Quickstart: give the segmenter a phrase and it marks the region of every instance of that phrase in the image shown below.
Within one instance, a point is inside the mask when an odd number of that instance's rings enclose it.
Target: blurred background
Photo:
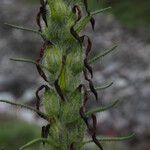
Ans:
[[[98,127],[97,131],[98,135],[115,136],[127,135],[128,133],[135,132],[137,136],[134,140],[123,142],[115,142],[103,143],[105,150],[150,150],[150,66],[150,1],[148,0],[98,0],[89,0],[89,6],[91,10],[94,10],[111,6],[112,9],[95,17],[96,23],[95,31],[92,31],[91,27],[89,24],[85,31],[91,38],[93,42],[93,51],[91,57],[102,51],[115,45],[118,45],[117,49],[112,54],[107,56],[100,61],[93,67],[94,73],[94,81],[95,85],[102,86],[111,82],[115,83],[107,90],[99,92],[99,105],[107,105],[118,97],[121,101],[117,108],[98,114]],[[5,22],[32,28],[36,29],[35,17],[38,11],[39,7],[37,0],[1,0],[0,11],[0,99],[5,99],[25,103],[28,105],[35,106],[35,91],[43,82],[38,74],[35,66],[30,64],[15,62],[10,61],[10,58],[15,58],[17,57],[33,59],[35,60],[38,54],[42,41],[40,37],[34,34],[10,28],[4,25]],[[28,111],[24,110],[4,104],[0,104],[0,150],[15,150],[20,146],[40,135],[41,126],[45,123],[41,120],[34,114]],[[92,145],[88,145],[86,150],[97,149]],[[90,107],[94,107],[95,101],[91,99]],[[32,150],[38,150],[39,144],[37,147],[33,147]]]

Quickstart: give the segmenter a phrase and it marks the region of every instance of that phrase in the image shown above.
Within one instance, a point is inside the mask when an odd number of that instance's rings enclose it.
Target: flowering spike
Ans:
[[[95,110],[88,111],[86,105],[89,99],[90,93],[93,93],[98,102],[98,90],[103,90],[111,86],[112,83],[104,86],[95,88],[92,80],[93,76],[93,70],[91,64],[94,64],[98,60],[114,50],[115,47],[104,52],[89,60],[89,55],[92,49],[92,42],[87,35],[82,35],[82,29],[90,22],[94,31],[95,23],[94,16],[108,9],[109,8],[98,10],[94,12],[90,12],[88,8],[88,0],[40,0],[40,7],[36,17],[36,21],[39,29],[39,31],[8,24],[11,27],[23,30],[34,32],[40,35],[44,41],[39,52],[39,54],[36,60],[24,59],[11,59],[11,60],[31,63],[35,65],[40,76],[46,81],[46,85],[42,85],[36,92],[36,109],[29,106],[2,100],[0,102],[2,102],[21,107],[36,112],[39,116],[47,121],[47,125],[42,126],[41,137],[43,138],[36,139],[28,143],[19,149],[22,150],[34,144],[39,142],[43,143],[43,150],[47,149],[56,150],[81,150],[84,144],[84,136],[88,128],[88,130],[93,142],[98,146],[100,150],[103,150],[100,142],[105,139],[96,137],[97,120],[95,113],[107,110],[118,104],[118,100],[110,105],[94,109]],[[42,98],[41,99],[38,92],[45,88]],[[84,7],[86,12],[86,16],[81,15],[83,10],[82,4]],[[39,110],[42,105],[44,113]],[[92,120],[92,126],[89,121],[89,120]],[[80,80],[82,76],[84,81]],[[88,84],[84,83],[86,80]]]

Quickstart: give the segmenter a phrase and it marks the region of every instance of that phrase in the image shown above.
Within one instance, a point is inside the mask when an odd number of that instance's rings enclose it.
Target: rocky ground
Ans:
[[[104,48],[109,48],[115,44],[119,46],[113,53],[97,63],[94,67],[94,81],[96,85],[103,85],[112,81],[114,82],[113,86],[106,90],[99,92],[99,105],[103,104],[106,105],[114,99],[119,98],[121,101],[119,106],[110,112],[105,112],[98,115],[99,127],[98,133],[102,133],[115,135],[120,134],[125,134],[130,131],[133,131],[144,137],[149,137],[150,135],[150,95],[150,31],[143,29],[129,30],[119,23],[113,16],[107,15],[102,15],[96,18],[96,27],[94,33],[89,26],[85,32],[90,36],[93,42],[93,51],[92,55],[102,52]],[[36,35],[7,27],[3,23],[5,22],[36,28],[35,21],[35,17],[39,7],[35,5],[30,6],[19,3],[17,5],[16,0],[2,0],[0,7],[0,99],[6,99],[27,100],[29,101],[34,99],[34,93],[37,87],[42,82],[38,74],[34,65],[13,62],[8,59],[14,57],[19,57],[35,59],[39,50],[42,40]],[[4,105],[0,105],[0,111],[9,111],[8,106]],[[29,113],[25,115],[27,120],[32,119]],[[90,100],[94,103],[94,100]]]

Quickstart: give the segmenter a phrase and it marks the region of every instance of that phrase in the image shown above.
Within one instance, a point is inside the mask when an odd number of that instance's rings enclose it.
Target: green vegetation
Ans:
[[[5,150],[17,150],[20,145],[23,145],[29,141],[39,136],[40,136],[40,132],[39,127],[36,127],[38,126],[32,124],[32,125],[25,122],[23,122],[15,120],[11,121],[12,120],[4,122],[1,121],[0,124],[0,150],[3,148]],[[36,145],[33,147],[37,150],[41,150],[37,148],[40,146],[39,145],[38,143],[36,147]],[[34,150],[30,148],[26,150]]]
[[[111,6],[112,8],[110,12],[117,18],[125,25],[130,28],[143,27],[150,27],[150,19],[149,15],[150,11],[150,1],[148,0],[98,0],[100,2],[98,2],[99,4],[96,3],[97,0],[92,0],[92,1],[89,0],[91,7],[91,9],[100,8]]]
[[[136,26],[142,27],[140,26],[150,27],[150,19],[149,15],[150,11],[150,1],[148,0],[123,0],[125,1],[119,0],[117,0],[109,4],[113,7],[112,11],[113,13],[121,22],[129,27],[138,27]]]

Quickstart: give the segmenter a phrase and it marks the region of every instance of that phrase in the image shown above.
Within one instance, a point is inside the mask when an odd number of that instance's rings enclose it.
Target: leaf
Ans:
[[[38,65],[42,68],[48,71],[49,71],[47,67],[41,64],[40,64],[33,60],[24,58],[11,58],[9,59],[13,61],[24,62],[33,64]]]
[[[130,140],[135,137],[135,135],[137,134],[133,133],[126,136],[116,137],[101,137],[97,138],[99,141],[104,142],[110,142],[123,141]],[[84,141],[83,145],[93,142],[93,140],[89,140],[85,142]]]
[[[96,89],[97,91],[106,89],[112,86],[113,84],[113,82],[110,83],[102,86],[95,87],[95,91]],[[90,89],[88,89],[88,92],[90,92]]]
[[[13,28],[25,31],[32,32],[37,34],[42,35],[39,31],[32,29],[27,28],[15,25],[7,23],[3,23],[6,25]]]
[[[76,32],[79,33],[90,21],[92,17],[107,10],[111,8],[112,7],[109,7],[95,11],[91,13],[89,13],[91,14],[87,16],[80,20],[78,24],[77,22],[77,25],[74,27]]]
[[[41,116],[43,116],[44,119],[48,120],[47,115],[37,110],[32,107],[22,104],[16,103],[10,101],[4,100],[0,100],[0,102],[12,105],[18,107],[19,107],[30,110],[31,111],[35,112]]]
[[[98,54],[96,57],[92,58],[89,62],[91,64],[95,63],[101,58],[105,56],[115,50],[117,46],[116,45],[112,47],[112,48],[104,50],[103,52]]]
[[[102,107],[97,108],[87,112],[86,115],[89,116],[92,114],[93,114],[101,112],[106,111],[117,106],[119,102],[119,100],[115,100],[115,101],[110,104],[110,105]]]
[[[44,143],[49,143],[49,141],[47,139],[43,138],[39,138],[35,139],[29,142],[23,146],[19,148],[19,150],[23,150],[35,144],[41,142],[39,143],[46,142]]]

